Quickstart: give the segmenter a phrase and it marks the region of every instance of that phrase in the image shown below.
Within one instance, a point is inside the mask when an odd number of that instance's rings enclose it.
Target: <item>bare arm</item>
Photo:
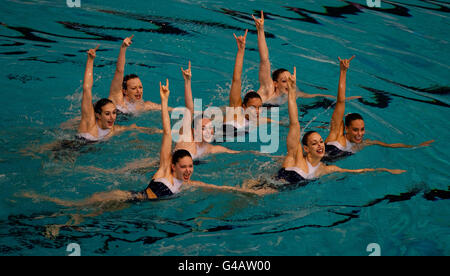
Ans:
[[[242,82],[241,78],[242,74],[243,65],[245,50],[246,38],[248,30],[246,30],[245,35],[237,37],[235,34],[233,34],[235,38],[237,43],[238,49],[236,56],[232,82],[231,87],[230,94],[230,98],[229,107],[238,107],[242,106],[241,88]]]
[[[374,140],[365,140],[364,143],[368,146],[372,145],[376,145],[384,147],[393,148],[408,148],[423,147],[428,146],[436,140],[432,140],[424,142],[418,145],[407,145],[402,143],[398,143],[388,144],[380,141]]]
[[[161,148],[160,153],[160,167],[153,177],[154,178],[166,177],[170,173],[171,165],[171,154],[172,140],[170,118],[168,108],[168,100],[170,93],[169,86],[169,82],[167,78],[165,86],[160,84],[160,93],[162,105],[161,111],[163,127],[163,136]]]
[[[81,108],[81,121],[78,130],[80,132],[88,132],[91,127],[95,124],[95,115],[92,100],[93,75],[93,70],[94,60],[96,56],[96,52],[99,48],[99,44],[95,49],[91,49],[87,52],[88,55],[83,83],[83,92]]]
[[[397,169],[393,170],[384,168],[369,168],[352,170],[350,169],[344,169],[333,165],[331,166],[327,166],[324,174],[328,174],[338,172],[345,173],[349,173],[360,174],[370,172],[388,172],[392,174],[401,174],[407,171],[405,170],[401,170]]]
[[[182,74],[184,79],[184,84],[185,92],[184,97],[185,95],[185,106],[191,113],[191,119],[194,114],[194,105],[192,93],[191,80],[192,75],[191,68],[191,61],[189,61],[188,65],[188,69],[185,70],[181,67]]]
[[[261,18],[257,19],[252,15],[253,19],[254,19],[257,31],[258,41],[258,46],[260,58],[259,78],[260,84],[260,88],[258,91],[263,99],[264,100],[269,99],[273,92],[273,81],[271,75],[271,69],[269,57],[269,52],[266,41],[264,29],[264,15],[262,10],[261,12]]]
[[[227,186],[220,186],[216,185],[208,184],[198,181],[190,181],[189,185],[197,187],[207,188],[212,189],[226,191],[233,191],[250,194],[262,195],[272,193],[275,191],[271,190],[255,190],[237,187]]]
[[[345,109],[345,105],[346,97],[345,99],[346,85],[346,74],[349,67],[349,63],[354,57],[354,56],[347,60],[341,60],[339,57],[340,65],[340,75],[338,92],[337,101],[332,117],[330,125],[331,125],[330,130],[329,136],[327,137],[326,142],[335,141],[339,139],[340,135],[343,135],[342,125],[344,117]]]
[[[210,145],[209,153],[214,154],[223,153],[236,154],[241,152],[242,151],[238,151],[232,150],[222,146],[218,146]]]
[[[302,98],[307,98],[324,97],[334,99],[336,99],[336,97],[331,95],[321,94],[309,94],[301,91],[297,91],[297,97]]]
[[[119,56],[118,56],[115,73],[110,87],[110,91],[109,98],[116,104],[122,104],[123,100],[122,87],[125,66],[126,60],[126,51],[128,47],[132,44],[132,38],[135,36],[133,35],[130,37],[125,38],[120,48]]]
[[[151,134],[160,134],[164,132],[161,129],[155,128],[142,127],[135,125],[137,124],[133,124],[129,126],[115,126],[115,130],[116,132],[129,131],[134,131],[132,130],[138,131],[142,133]]]
[[[294,66],[294,72],[291,76],[288,82],[289,87],[288,94],[288,100],[289,122],[289,130],[287,138],[287,155],[282,167],[289,167],[291,163],[296,161],[297,155],[302,155],[303,153],[300,143],[300,135],[301,137],[300,129],[300,125],[298,117],[298,109],[296,101],[296,69]]]

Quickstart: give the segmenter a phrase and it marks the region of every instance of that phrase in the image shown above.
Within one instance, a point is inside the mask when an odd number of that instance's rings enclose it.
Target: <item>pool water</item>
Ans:
[[[383,1],[380,8],[368,8],[365,1],[238,1],[196,0],[132,1],[81,1],[81,8],[68,8],[65,1],[2,1],[0,35],[1,86],[0,133],[0,255],[67,255],[66,248],[69,243],[79,243],[83,255],[370,255],[366,248],[371,243],[379,244],[382,255],[450,255],[449,153],[445,142],[449,139],[450,97],[449,1]],[[112,138],[105,142],[74,149],[44,150],[44,145],[57,141],[73,139],[74,128],[60,128],[62,124],[80,115],[82,84],[87,49],[100,45],[94,68],[94,100],[107,97],[122,39],[134,33],[133,45],[127,51],[126,73],[137,73],[143,82],[145,100],[160,102],[158,82],[169,78],[171,91],[169,106],[184,106],[183,82],[180,67],[192,62],[192,84],[194,97],[202,99],[204,107],[227,105],[237,45],[232,34],[241,35],[249,28],[243,78],[243,90],[258,89],[259,53],[252,14],[258,15],[261,8],[265,13],[265,30],[273,69],[283,67],[291,71],[296,65],[299,88],[308,93],[336,94],[339,74],[338,57],[345,58],[355,55],[347,77],[347,96],[363,96],[346,104],[346,112],[359,112],[365,117],[366,137],[390,143],[401,142],[415,145],[435,138],[431,147],[407,149],[390,149],[373,146],[336,164],[351,169],[378,167],[408,170],[405,174],[370,173],[362,175],[330,175],[304,186],[263,197],[198,189],[188,190],[173,199],[129,205],[103,206],[102,210],[65,208],[46,201],[34,201],[20,195],[26,191],[69,200],[82,199],[102,190],[144,190],[156,168],[152,163],[158,161],[161,136],[130,132]],[[248,154],[228,155],[208,156],[204,163],[195,167],[194,179],[218,185],[240,185],[247,179],[270,179],[281,166],[278,158]],[[317,98],[298,100],[301,125],[317,131],[325,138],[333,109],[333,101]],[[149,112],[142,115],[119,120],[119,124],[162,128],[160,112]],[[259,150],[260,143],[223,143],[235,150]],[[280,126],[280,146],[273,156],[286,154],[287,127]],[[145,160],[148,165],[136,170],[127,169],[127,165]],[[287,105],[280,107],[280,120],[288,122]]]

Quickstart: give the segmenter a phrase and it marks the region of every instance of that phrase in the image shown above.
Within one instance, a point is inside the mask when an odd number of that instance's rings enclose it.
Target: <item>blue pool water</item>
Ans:
[[[382,255],[450,255],[449,154],[448,150],[450,107],[449,1],[383,1],[380,8],[368,8],[365,1],[261,1],[177,0],[151,1],[81,1],[81,8],[68,8],[65,1],[1,1],[0,50],[1,75],[0,142],[0,255],[66,255],[67,244],[79,243],[82,255],[367,255],[366,246],[371,243],[379,243]],[[43,146],[58,140],[71,139],[76,132],[71,128],[61,128],[61,124],[79,116],[86,50],[100,44],[94,68],[94,99],[107,97],[120,44],[125,37],[135,34],[133,45],[127,51],[126,73],[138,73],[144,85],[144,99],[159,102],[158,82],[169,78],[171,90],[170,106],[183,106],[183,79],[179,68],[192,61],[194,97],[203,99],[203,106],[222,106],[227,105],[236,49],[233,33],[239,35],[249,28],[243,74],[245,90],[257,89],[259,59],[255,29],[251,14],[257,15],[262,8],[266,14],[265,27],[272,68],[297,66],[298,87],[308,93],[336,94],[339,73],[338,56],[345,58],[356,55],[347,76],[347,95],[363,97],[347,104],[346,112],[360,112],[365,118],[367,139],[416,144],[433,139],[437,140],[429,147],[409,149],[366,148],[358,154],[336,163],[343,168],[380,167],[406,169],[406,174],[331,175],[305,186],[260,198],[241,194],[202,190],[189,190],[174,199],[123,206],[109,206],[96,216],[80,218],[98,210],[65,208],[45,201],[33,201],[20,195],[25,191],[71,200],[86,198],[93,193],[115,189],[138,190],[145,188],[156,168],[151,166],[140,170],[125,170],[126,165],[140,160],[157,161],[161,136],[141,133],[125,133],[106,142],[88,146],[78,150],[42,150]],[[240,154],[209,156],[206,163],[195,167],[194,179],[218,185],[241,185],[244,180],[271,177],[280,167],[280,162],[270,157]],[[325,138],[332,111],[332,101],[317,99],[299,99],[301,125],[319,131]],[[150,112],[118,123],[161,128],[160,112]],[[287,127],[280,127],[280,149],[272,155],[285,155]],[[225,143],[229,148],[259,150],[258,143]],[[281,106],[280,119],[287,122],[287,106]],[[71,218],[74,226],[57,229],[56,225],[66,224]]]

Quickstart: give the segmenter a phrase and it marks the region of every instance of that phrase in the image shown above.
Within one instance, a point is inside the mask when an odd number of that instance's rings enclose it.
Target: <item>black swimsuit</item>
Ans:
[[[142,191],[131,191],[131,199],[128,200],[128,202],[133,202],[149,200],[147,192],[148,189],[156,195],[158,199],[167,197],[172,196],[178,191],[181,184],[177,185],[180,186],[175,188],[175,193],[164,183],[161,181],[157,181],[160,180],[164,180],[162,179],[152,179],[147,188]],[[175,178],[174,181],[176,180]]]
[[[329,144],[325,145],[325,155],[322,159],[322,161],[329,163],[331,162],[335,162],[346,157],[353,155],[353,153],[352,152],[344,151],[340,149],[334,145],[327,145]]]

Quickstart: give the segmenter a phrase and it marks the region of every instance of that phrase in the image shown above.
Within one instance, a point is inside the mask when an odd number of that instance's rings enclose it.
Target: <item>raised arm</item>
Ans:
[[[184,84],[185,92],[184,97],[185,95],[185,107],[190,111],[191,115],[191,119],[193,119],[194,113],[194,105],[192,93],[191,79],[192,75],[191,68],[191,61],[189,61],[188,65],[188,69],[184,70],[181,66],[181,70],[184,80]]]
[[[261,12],[261,18],[257,19],[252,15],[253,19],[254,19],[257,31],[258,42],[258,46],[260,58],[259,78],[260,86],[258,93],[262,96],[263,101],[267,100],[271,96],[274,91],[273,85],[273,81],[271,75],[271,69],[269,57],[269,52],[266,41],[264,29],[264,15],[262,10]]]
[[[401,143],[396,143],[390,144],[375,140],[365,140],[364,143],[366,146],[375,145],[391,148],[409,148],[424,147],[428,146],[436,140],[430,140],[422,143],[418,145],[408,145]]]
[[[162,121],[163,125],[163,135],[161,148],[160,153],[160,167],[153,177],[154,178],[167,177],[168,174],[170,174],[171,166],[171,155],[172,139],[170,119],[168,108],[168,100],[170,93],[169,86],[169,82],[167,78],[165,86],[160,83],[161,108]]]
[[[93,70],[94,60],[96,56],[96,52],[100,45],[97,45],[96,48],[87,51],[88,54],[85,71],[83,83],[83,91],[81,109],[81,121],[78,129],[79,133],[88,132],[91,127],[95,124],[95,115],[92,100],[93,75]]]
[[[134,35],[131,36],[124,39],[120,49],[119,55],[117,61],[115,73],[111,84],[110,89],[109,99],[113,101],[116,105],[119,104],[123,104],[123,99],[122,86],[124,74],[125,65],[126,61],[126,51],[128,47],[132,44],[132,40]]]
[[[242,84],[242,80],[241,80],[243,64],[245,51],[246,38],[248,30],[246,30],[245,35],[237,37],[235,34],[233,34],[235,38],[237,43],[238,49],[236,57],[234,70],[230,93],[230,98],[229,107],[241,107],[242,105],[241,88]]]
[[[297,154],[302,156],[303,152],[300,143],[300,138],[301,134],[300,129],[300,125],[298,117],[298,109],[296,99],[296,69],[294,66],[294,73],[290,77],[288,81],[288,100],[289,122],[289,130],[287,138],[287,155],[283,164],[283,167],[288,167],[293,166],[297,159]]]
[[[330,125],[330,132],[325,142],[329,142],[338,140],[340,136],[344,135],[343,132],[343,122],[345,110],[345,103],[346,99],[345,95],[346,89],[346,74],[349,67],[350,62],[354,57],[353,55],[350,59],[346,59],[342,60],[339,56],[340,66],[340,76],[339,83],[337,100],[335,108],[332,117]]]

